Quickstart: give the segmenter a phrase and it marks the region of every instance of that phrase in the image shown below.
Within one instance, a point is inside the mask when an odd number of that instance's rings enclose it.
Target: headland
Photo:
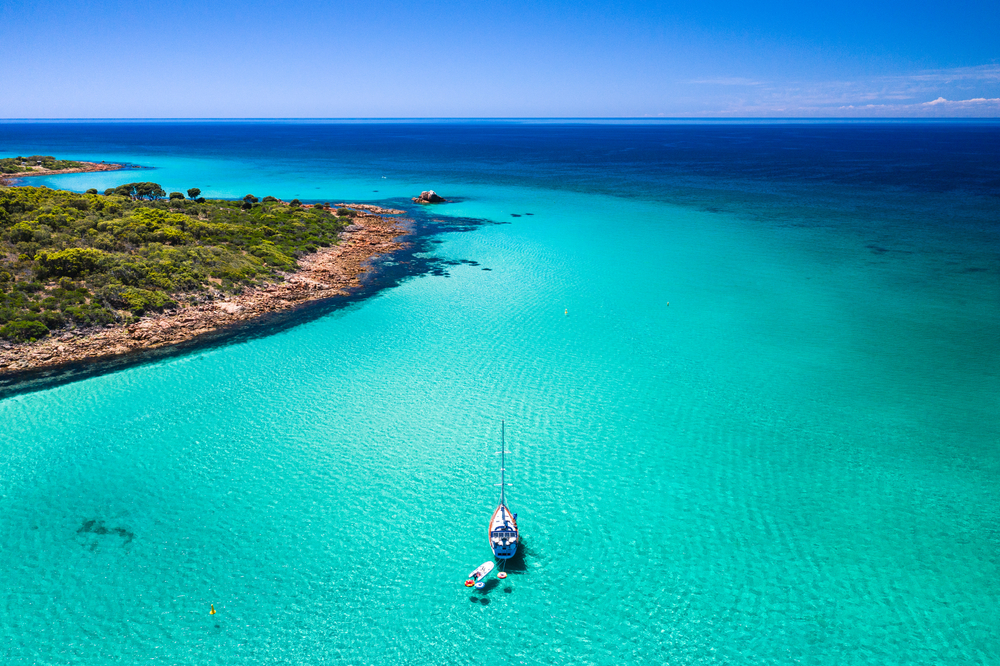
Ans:
[[[0,189],[0,375],[37,371],[82,362],[99,361],[178,344],[313,301],[346,296],[359,287],[374,258],[399,250],[410,227],[402,211],[368,204],[305,205],[248,195],[242,201],[204,200],[194,188],[188,198],[165,198],[153,183],[137,183],[99,193],[80,194],[47,188],[11,187]]]
[[[6,186],[21,178],[36,176],[48,176],[64,174],[122,170],[126,168],[125,164],[64,160],[57,160],[50,156],[37,156],[0,158],[0,186]]]

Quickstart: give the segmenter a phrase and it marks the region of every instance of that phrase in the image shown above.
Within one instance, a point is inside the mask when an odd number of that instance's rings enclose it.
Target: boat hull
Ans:
[[[505,505],[501,503],[494,512],[491,518],[488,531],[488,539],[495,558],[502,560],[508,560],[516,554],[519,542],[519,534],[515,517]]]

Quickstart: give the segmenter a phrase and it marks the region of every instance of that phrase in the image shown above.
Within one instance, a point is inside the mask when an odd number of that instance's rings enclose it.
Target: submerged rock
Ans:
[[[411,198],[416,203],[440,203],[448,201],[432,190],[422,192],[419,197]]]

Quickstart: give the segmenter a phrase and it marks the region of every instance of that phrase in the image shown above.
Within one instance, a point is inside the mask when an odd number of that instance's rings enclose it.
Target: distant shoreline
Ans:
[[[86,173],[123,170],[127,168],[125,164],[85,162],[79,161],[85,166],[65,169],[59,169],[51,170],[40,167],[32,167],[32,171],[28,172],[21,172],[14,174],[0,174],[0,186],[12,186],[18,179],[29,177],[58,175],[76,173]]]

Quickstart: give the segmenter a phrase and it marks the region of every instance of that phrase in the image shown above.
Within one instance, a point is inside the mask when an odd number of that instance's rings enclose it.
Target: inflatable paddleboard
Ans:
[[[481,565],[469,574],[469,578],[478,582],[484,578],[493,570],[495,565],[493,561],[488,561]]]

